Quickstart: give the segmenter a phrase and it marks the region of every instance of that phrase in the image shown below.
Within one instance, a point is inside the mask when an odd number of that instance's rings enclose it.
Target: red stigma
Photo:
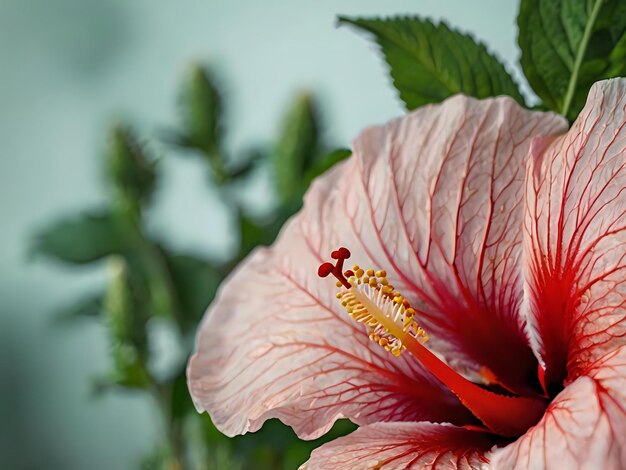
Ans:
[[[323,278],[328,276],[328,275],[332,273],[335,268],[335,267],[332,263],[326,262],[322,264],[321,264],[318,269],[318,276]]]
[[[340,247],[339,249],[332,252],[331,255],[332,258],[335,259],[342,261],[349,258],[351,255],[350,251],[346,248],[344,247]]]
[[[332,274],[340,281],[342,285],[348,289],[352,287],[346,278],[354,274],[351,270],[347,270],[345,273],[342,273],[344,261],[350,257],[351,255],[350,251],[345,247],[341,247],[337,250],[331,252],[331,258],[337,260],[335,265],[329,262],[322,263],[318,269],[318,276],[324,278],[331,274]]]

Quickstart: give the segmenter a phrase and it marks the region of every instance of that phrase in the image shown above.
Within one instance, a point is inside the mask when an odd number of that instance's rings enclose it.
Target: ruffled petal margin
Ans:
[[[302,466],[300,470],[353,470],[432,469],[441,470],[446,469],[455,470],[480,469],[487,468],[488,460],[485,454],[493,445],[492,437],[485,433],[444,424],[422,423],[394,423],[375,423],[362,427],[348,435],[334,440],[314,450],[308,462]]]

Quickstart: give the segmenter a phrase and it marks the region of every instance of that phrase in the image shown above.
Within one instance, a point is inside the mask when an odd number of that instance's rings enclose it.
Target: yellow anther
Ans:
[[[337,281],[336,284],[337,287],[341,287],[342,285],[343,284],[339,281]]]
[[[353,268],[354,275],[348,278],[352,286],[349,290],[341,290],[336,296],[351,318],[369,328],[369,338],[394,355],[399,356],[406,348],[403,342],[408,341],[410,337],[424,343],[429,337],[419,326],[416,321],[416,312],[404,297],[388,283],[385,271],[372,269],[364,270],[355,264]],[[341,281],[336,285],[341,288]],[[368,284],[367,288],[361,285]]]
[[[354,266],[353,264],[352,270],[356,273],[359,269],[360,271],[360,269],[359,265],[355,264]]]

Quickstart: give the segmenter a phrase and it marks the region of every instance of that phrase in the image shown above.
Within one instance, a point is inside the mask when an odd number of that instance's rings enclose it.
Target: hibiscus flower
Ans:
[[[258,430],[266,419],[277,417],[305,440],[321,436],[340,418],[348,418],[360,426],[355,432],[315,449],[306,465],[309,469],[404,468],[626,468],[626,79],[595,83],[583,111],[568,132],[566,121],[555,114],[527,111],[505,96],[481,101],[457,95],[439,105],[427,106],[382,126],[370,128],[354,141],[353,156],[315,181],[306,196],[303,210],[286,225],[273,247],[257,249],[223,285],[200,328],[197,352],[189,362],[188,378],[191,394],[198,411],[207,410],[216,426],[228,436]]]

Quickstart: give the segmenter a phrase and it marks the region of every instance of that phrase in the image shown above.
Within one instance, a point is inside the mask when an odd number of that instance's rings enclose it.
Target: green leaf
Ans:
[[[266,153],[259,149],[251,149],[243,154],[242,160],[234,164],[230,164],[226,169],[229,181],[245,178],[251,173],[260,162],[266,158]]]
[[[222,279],[221,273],[211,262],[194,256],[178,255],[165,257],[175,291],[179,302],[180,311],[176,320],[182,331],[188,331],[194,329],[212,300]]]
[[[304,172],[313,164],[319,145],[318,139],[319,127],[316,107],[311,96],[307,94],[301,94],[294,102],[285,117],[276,149],[273,162],[274,177],[279,197],[283,204],[292,204],[296,199],[300,200]]]
[[[291,214],[291,212],[278,212],[274,218],[266,220],[255,220],[240,212],[239,215],[240,243],[239,255],[236,261],[243,259],[252,249],[259,245],[268,245],[272,243],[286,220]]]
[[[136,361],[126,361],[123,366],[118,364],[118,360],[116,358],[116,370],[104,376],[93,379],[92,384],[93,393],[99,395],[111,390],[120,388],[127,389],[144,390],[149,387],[151,381],[149,373],[144,364]]]
[[[36,254],[42,254],[69,263],[83,264],[93,262],[111,254],[122,253],[130,246],[132,238],[129,229],[123,221],[108,211],[89,212],[76,217],[65,219],[50,225],[42,230],[34,237],[30,251]]]
[[[243,213],[239,213],[240,247],[239,251],[242,256],[246,256],[257,245],[266,243],[269,237],[264,226],[258,223]]]
[[[595,82],[602,79],[626,75],[626,3],[622,0],[522,0],[518,17],[519,35],[518,39],[521,50],[521,65],[530,85],[548,108],[558,112],[573,121],[584,105],[590,86]]]
[[[483,44],[474,40],[470,35],[463,34],[448,27],[445,23],[435,24],[428,20],[417,17],[397,17],[385,19],[375,19],[338,17],[339,24],[349,24],[372,34],[384,53],[395,86],[408,109],[411,110],[429,103],[437,103],[454,94],[461,93],[479,98],[501,95],[509,95],[523,105],[524,101],[515,82],[498,59],[488,52]]]
[[[234,437],[230,441],[234,448],[235,452],[246,464],[245,468],[258,469],[264,468],[273,469],[283,468],[287,469],[296,468],[307,460],[312,450],[327,442],[350,433],[358,427],[347,420],[338,420],[327,434],[313,441],[303,441],[299,439],[292,429],[276,419],[271,419],[264,423],[261,429],[253,434],[247,434]]]
[[[171,405],[170,416],[173,423],[182,421],[186,414],[194,410],[193,403],[189,393],[186,374],[186,368],[183,367],[180,372],[174,379],[171,385]]]
[[[155,163],[146,153],[130,129],[118,126],[112,129],[110,136],[107,157],[110,177],[119,199],[122,204],[137,207],[149,201],[154,191],[156,180]]]
[[[99,293],[81,299],[77,302],[57,312],[55,316],[55,321],[62,323],[69,322],[83,318],[95,318],[102,312],[104,294]]]
[[[326,172],[336,164],[344,160],[350,156],[352,152],[348,149],[337,149],[325,155],[316,161],[316,162],[307,172],[305,180],[305,190],[306,190],[314,178]]]

